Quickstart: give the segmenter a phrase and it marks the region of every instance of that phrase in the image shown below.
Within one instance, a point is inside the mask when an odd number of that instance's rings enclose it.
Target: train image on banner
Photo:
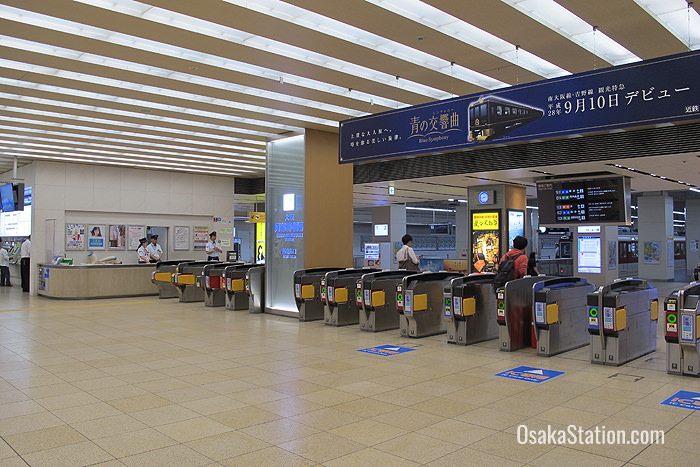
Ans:
[[[544,114],[544,110],[493,96],[483,96],[468,105],[469,124],[468,140],[478,142],[485,141],[500,136],[521,126],[541,118]]]

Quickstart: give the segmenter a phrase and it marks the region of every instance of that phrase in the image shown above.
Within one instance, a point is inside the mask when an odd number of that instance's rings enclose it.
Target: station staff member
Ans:
[[[147,251],[149,254],[149,263],[156,263],[161,260],[163,252],[161,246],[157,243],[158,239],[158,235],[151,235],[151,243],[147,247]]]
[[[221,245],[219,241],[217,241],[217,235],[215,231],[209,233],[210,239],[207,243],[205,251],[208,256],[207,259],[209,261],[219,261],[219,254],[223,252]]]
[[[138,263],[149,263],[150,259],[150,255],[147,249],[148,240],[144,237],[139,240],[140,245],[137,251],[138,259]]]
[[[29,292],[30,261],[31,247],[31,235],[21,244],[20,251],[20,259],[21,285],[23,292]]]
[[[0,286],[13,286],[10,282],[9,257],[8,250],[7,252],[8,247],[7,245],[3,245],[1,237],[0,240]]]

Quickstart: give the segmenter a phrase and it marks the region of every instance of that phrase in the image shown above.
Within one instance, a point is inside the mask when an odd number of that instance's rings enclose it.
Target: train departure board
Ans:
[[[565,224],[629,224],[631,219],[630,195],[630,182],[628,177],[610,177],[594,178],[583,180],[550,180],[537,182],[539,212],[539,221],[540,225]]]

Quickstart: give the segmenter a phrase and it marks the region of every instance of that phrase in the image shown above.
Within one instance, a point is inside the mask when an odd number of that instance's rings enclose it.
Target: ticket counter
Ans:
[[[101,264],[76,266],[43,264],[38,264],[38,295],[58,299],[91,299],[154,295],[158,295],[158,288],[150,280],[156,264]]]

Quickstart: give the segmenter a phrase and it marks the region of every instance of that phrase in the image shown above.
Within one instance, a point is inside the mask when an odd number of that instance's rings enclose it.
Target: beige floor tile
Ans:
[[[397,456],[372,448],[366,448],[352,453],[323,463],[327,467],[360,467],[371,466],[394,467],[403,467],[418,466],[419,464]]]
[[[112,416],[98,419],[75,423],[71,425],[89,439],[95,439],[143,429],[147,427],[142,423],[128,415],[122,414],[120,415]]]
[[[416,410],[444,417],[454,417],[466,412],[476,409],[479,407],[463,400],[456,401],[447,398],[437,397],[413,405],[409,408]]]
[[[199,417],[200,414],[181,406],[174,404],[131,413],[130,416],[149,426],[153,427]]]
[[[6,436],[33,431],[40,429],[63,425],[66,423],[51,412],[42,412],[21,416],[3,419],[0,419],[0,436]]]
[[[9,457],[2,459],[2,466],[5,467],[27,467],[27,464],[20,456],[14,455],[11,457]]]
[[[235,409],[211,414],[209,418],[235,429],[240,429],[280,419],[283,417],[258,407],[252,406],[246,406]]]
[[[375,445],[375,448],[417,463],[426,463],[456,451],[462,447],[458,444],[436,439],[432,437],[423,435],[416,433],[409,433],[409,434]]]
[[[558,446],[536,459],[529,462],[530,464],[537,467],[559,467],[563,465],[581,467],[613,467],[622,466],[624,462],[606,457],[579,451],[565,447]]]
[[[191,375],[187,375],[178,377],[178,379],[182,381],[191,385],[203,386],[207,384],[217,383],[229,380],[229,377],[216,372],[212,372],[208,370],[204,370],[204,372]]]
[[[4,419],[17,417],[37,413],[44,412],[46,409],[36,402],[32,400],[13,402],[0,405],[0,419]]]
[[[119,458],[149,451],[177,444],[176,441],[151,428],[110,436],[94,440],[92,441],[114,457]]]
[[[460,390],[464,389],[462,386],[442,383],[431,381],[426,381],[420,383],[408,386],[403,389],[420,393],[436,397],[441,397]]]
[[[377,400],[401,406],[402,407],[409,407],[433,398],[433,396],[421,393],[405,390],[398,391],[393,388],[391,391],[385,392],[371,396],[371,398]]]
[[[561,404],[562,407],[567,407],[579,410],[583,410],[591,412],[598,413],[610,416],[615,414],[628,406],[628,404],[592,397],[586,394],[587,395],[578,396]]]
[[[229,397],[221,395],[218,395],[213,397],[181,403],[180,405],[203,415],[210,415],[235,409],[247,406],[246,405]]]
[[[29,398],[26,394],[21,391],[12,388],[12,389],[0,392],[0,405],[3,404],[29,400]],[[4,383],[1,379],[0,383]]]
[[[630,406],[618,412],[614,415],[615,419],[626,419],[654,425],[669,429],[685,418],[688,414],[676,408],[659,405],[660,408],[654,408]]]
[[[86,466],[114,459],[112,456],[91,442],[82,442],[46,450],[34,452],[23,456],[27,463],[33,467],[61,467]]]
[[[156,393],[160,393],[182,389],[191,388],[193,387],[193,385],[179,378],[174,378],[166,377],[148,381],[135,383],[136,386],[148,392]]]
[[[294,380],[288,382],[272,385],[267,388],[269,389],[292,396],[298,396],[303,394],[307,394],[329,388],[303,380]]]
[[[368,381],[358,381],[358,382],[346,385],[340,386],[337,388],[338,390],[354,394],[365,397],[376,396],[374,395],[385,393],[389,391],[395,391],[393,387]]]
[[[169,424],[157,426],[157,430],[181,443],[183,443],[231,431],[231,428],[206,417],[198,417]]]
[[[373,417],[371,419],[384,423],[409,431],[416,431],[427,426],[443,421],[446,417],[439,416],[409,408],[400,408],[400,409]]]
[[[333,406],[354,400],[359,399],[360,396],[335,389],[327,389],[299,396],[301,398],[307,400],[326,406]]]
[[[35,399],[37,403],[38,403],[48,410],[52,411],[60,409],[77,407],[89,404],[100,402],[100,400],[89,394],[82,392],[78,392],[78,393],[56,396],[40,399]]]
[[[142,395],[136,396],[113,400],[109,401],[108,404],[120,411],[126,413],[136,412],[154,408],[166,406],[171,404],[171,402],[155,394],[144,394]]]
[[[219,395],[213,392],[199,387],[194,386],[185,388],[170,390],[168,391],[158,392],[157,395],[174,403],[182,404],[183,403],[213,397]]]
[[[318,433],[313,435],[293,440],[279,445],[280,447],[310,460],[321,463],[363,449],[364,445],[350,441],[346,438],[334,435],[330,433]]]
[[[118,378],[111,376],[106,377],[86,380],[72,383],[75,387],[80,389],[84,391],[107,388],[126,385],[128,383]]]
[[[658,446],[650,446],[635,457],[631,459],[631,462],[637,465],[648,467],[670,467],[679,465],[678,451],[664,446]]]
[[[70,394],[74,394],[82,391],[74,385],[60,381],[60,383],[45,385],[47,386],[40,386],[22,389],[22,392],[32,399],[39,399]]]
[[[211,464],[212,460],[193,450],[183,445],[174,445],[126,457],[120,459],[127,467],[197,467]]]
[[[289,418],[294,421],[304,424],[323,431],[329,431],[335,428],[362,420],[364,417],[345,411],[339,410],[333,407],[328,407],[317,410],[303,413]]]
[[[343,437],[366,446],[372,446],[403,435],[407,434],[407,431],[397,427],[376,421],[377,420],[368,419],[344,425],[328,431],[332,434]]]
[[[433,437],[439,439],[466,446],[485,438],[497,432],[488,428],[463,422],[458,420],[448,419],[418,430],[417,433]]]
[[[186,443],[187,446],[204,455],[213,460],[220,461],[270,447],[269,444],[251,436],[238,432],[232,431],[220,434],[200,439]]]
[[[554,407],[535,416],[539,419],[554,423],[565,425],[574,425],[582,427],[586,429],[600,423],[608,417],[604,415],[581,410],[564,407]]]
[[[486,408],[525,416],[532,417],[551,409],[551,405],[545,403],[533,401],[527,401],[513,397],[508,397],[489,404],[485,406]]]
[[[528,417],[526,416],[499,411],[494,408],[480,408],[463,413],[453,419],[475,425],[500,431],[526,420]]]
[[[258,388],[241,391],[230,394],[229,397],[249,405],[255,405],[287,398],[291,397],[286,394],[275,391],[265,388],[260,387]]]
[[[485,453],[523,463],[528,463],[548,452],[552,450],[554,446],[545,445],[519,444],[515,434],[505,433],[501,432],[490,436],[471,445],[470,447],[477,450]]]
[[[286,398],[260,404],[256,406],[260,408],[284,417],[290,417],[304,413],[321,409],[325,407],[320,404],[297,397],[286,397]]]
[[[0,460],[6,459],[12,457],[16,457],[17,453],[9,446],[5,440],[1,439],[0,440]]]
[[[119,399],[121,399],[149,394],[149,392],[134,385],[125,385],[85,391],[103,401],[108,402]]]
[[[316,463],[283,449],[273,446],[271,447],[221,461],[221,464],[228,467],[248,467],[252,466],[261,467],[277,467],[281,466],[290,467],[310,467],[316,465]]]
[[[34,452],[87,441],[85,437],[68,425],[63,425],[9,436],[8,435],[5,439],[13,449],[22,455]]]
[[[236,379],[228,379],[231,377],[227,377],[227,379],[219,382],[205,384],[201,387],[220,395],[226,395],[241,391],[256,389],[258,386]]]
[[[271,444],[278,445],[296,439],[314,434],[318,432],[318,430],[310,426],[299,423],[289,419],[280,419],[269,422],[248,427],[240,430],[245,433]]]
[[[448,454],[427,464],[428,467],[453,467],[457,466],[472,467],[492,466],[505,467],[521,467],[523,463],[514,461],[501,457],[489,454],[467,447]]]
[[[334,408],[354,414],[363,417],[372,417],[396,410],[400,408],[400,406],[377,400],[370,398],[365,398],[361,399],[357,399],[334,406]]]

